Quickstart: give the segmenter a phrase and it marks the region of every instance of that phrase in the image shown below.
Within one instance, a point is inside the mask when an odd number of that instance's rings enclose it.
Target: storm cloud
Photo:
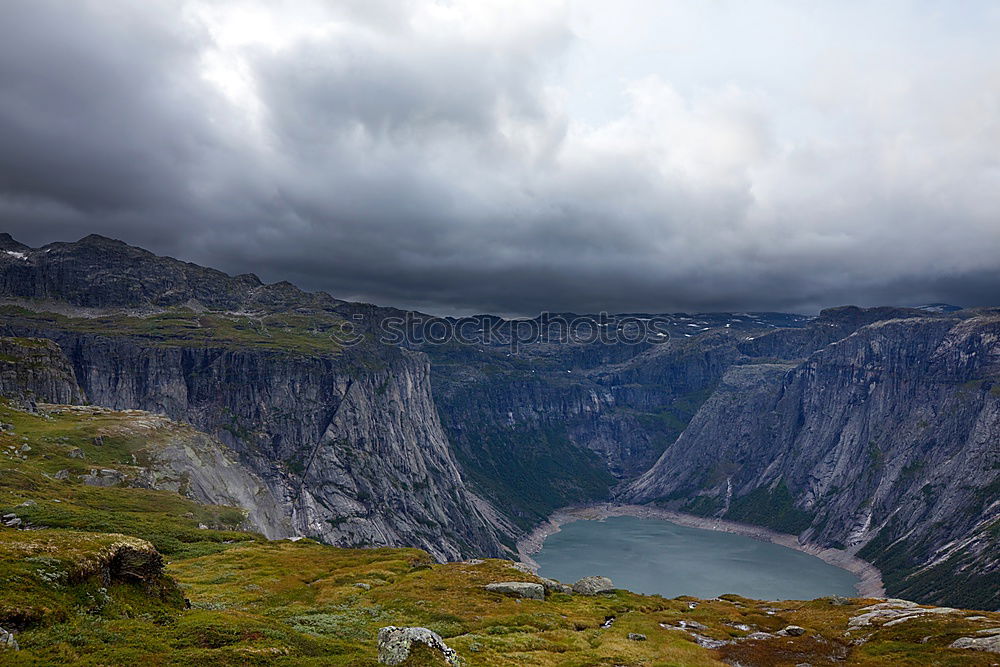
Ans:
[[[0,227],[30,245],[100,233],[183,259],[330,292],[336,296],[441,313],[570,311],[799,310],[842,304],[1000,304],[1000,45],[1000,10],[993,3],[861,2],[501,2],[497,1],[169,2],[8,0],[0,8]]]

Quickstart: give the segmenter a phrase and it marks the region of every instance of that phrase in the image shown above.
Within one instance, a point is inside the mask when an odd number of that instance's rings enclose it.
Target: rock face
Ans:
[[[98,236],[73,244],[51,244],[41,249],[9,248],[0,254],[0,286],[4,297],[22,299],[60,299],[63,304],[34,303],[33,307],[62,309],[70,315],[33,317],[25,311],[6,309],[5,329],[55,340],[67,354],[77,379],[93,403],[118,409],[142,409],[186,422],[222,441],[266,488],[265,499],[278,498],[293,532],[343,546],[414,546],[424,548],[441,560],[506,553],[484,503],[466,488],[443,431],[432,396],[428,360],[422,353],[366,342],[347,349],[306,347],[271,342],[274,336],[266,331],[249,338],[237,327],[235,343],[187,339],[190,330],[160,321],[121,315],[121,306],[156,313],[158,308],[182,304],[190,308],[235,308],[244,314],[221,319],[223,327],[240,326],[247,312],[281,313],[279,317],[336,318],[343,303],[321,294],[306,294],[287,284],[263,286],[253,277],[235,277],[162,257]],[[260,493],[250,489],[232,495],[247,503]],[[272,510],[243,505],[263,521]],[[268,521],[266,532],[279,535],[285,529]],[[81,319],[68,306],[90,309]],[[223,465],[214,482],[227,476]],[[105,318],[103,326],[94,326],[95,318]]]
[[[631,502],[685,502],[704,513],[765,525],[784,532],[801,533],[801,540],[854,551],[883,569],[886,586],[892,593],[931,602],[971,606],[989,605],[1000,577],[997,537],[989,528],[997,518],[1000,470],[1000,317],[988,312],[977,317],[891,320],[868,325],[795,364],[733,367],[681,437],[665,451],[656,465],[621,494]]]
[[[544,595],[545,589],[542,584],[527,582],[499,582],[485,585],[485,589],[489,591],[519,598],[526,598],[531,599],[544,600]]]
[[[78,404],[85,400],[84,394],[78,385],[71,365],[57,344],[43,338],[0,337],[0,396],[10,398],[23,405],[30,405],[36,402]]]
[[[393,665],[400,665],[409,659],[420,650],[427,650],[430,654],[429,659],[438,658],[442,664],[459,667],[461,662],[456,652],[447,646],[439,635],[428,629],[420,627],[400,627],[388,626],[380,629],[377,637],[378,660],[380,664]]]
[[[584,595],[596,595],[602,593],[614,591],[613,581],[609,578],[600,576],[591,576],[580,579],[572,585],[573,592]]]

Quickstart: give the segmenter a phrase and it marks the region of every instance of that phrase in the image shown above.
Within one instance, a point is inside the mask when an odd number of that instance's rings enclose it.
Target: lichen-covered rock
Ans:
[[[784,628],[780,633],[788,636],[797,637],[803,635],[807,631],[803,627],[795,625],[789,625]]]
[[[574,583],[572,587],[573,592],[584,595],[596,595],[602,593],[611,592],[614,588],[612,580],[606,577],[598,576],[589,576],[581,579]]]
[[[386,626],[379,630],[377,640],[378,658],[379,664],[392,665],[399,665],[405,662],[418,647],[414,644],[421,644],[432,652],[435,656],[439,655],[444,663],[457,667],[462,664],[458,655],[453,649],[449,648],[438,634],[426,628],[418,627],[404,627]]]
[[[11,633],[0,626],[0,650],[19,650],[19,646],[12,633]]]
[[[951,648],[962,649],[968,649],[987,652],[1000,653],[1000,633],[999,635],[976,637],[962,637],[954,641],[950,646]]]
[[[527,582],[517,582],[511,581],[486,584],[485,589],[489,591],[519,598],[526,598],[531,599],[544,600],[544,588],[542,584]]]

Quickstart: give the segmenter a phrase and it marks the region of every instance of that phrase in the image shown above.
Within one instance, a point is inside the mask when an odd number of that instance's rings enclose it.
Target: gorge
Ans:
[[[532,342],[514,352],[501,342],[470,345],[411,340],[396,346],[378,342],[377,322],[400,311],[303,292],[286,283],[264,284],[251,274],[233,277],[97,236],[32,249],[4,234],[0,239],[1,334],[52,340],[67,362],[59,401],[157,413],[201,431],[212,461],[232,463],[187,490],[204,502],[225,496],[248,510],[248,526],[271,537],[309,537],[340,546],[416,546],[442,561],[515,554],[516,542],[561,507],[612,500],[750,524],[792,535],[806,548],[846,550],[878,567],[889,594],[937,604],[993,609],[1000,580],[998,513],[1000,474],[1000,309],[833,308],[813,318],[775,313],[660,314],[670,333],[666,344],[582,343],[569,339]],[[363,341],[346,346],[334,335],[346,322],[359,328]],[[194,466],[172,459],[190,479]],[[479,325],[493,316],[463,318]]]

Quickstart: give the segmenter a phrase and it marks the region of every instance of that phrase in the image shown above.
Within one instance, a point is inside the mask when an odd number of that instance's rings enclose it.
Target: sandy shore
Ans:
[[[577,520],[602,520],[611,516],[628,516],[664,520],[684,526],[737,534],[795,549],[819,558],[828,564],[844,569],[859,577],[856,588],[860,597],[885,597],[885,591],[879,570],[865,561],[843,550],[800,544],[796,536],[776,532],[765,528],[718,519],[696,516],[648,506],[605,504],[566,507],[556,511],[550,517],[517,543],[518,555],[523,562],[534,568],[538,567],[532,556],[540,550],[546,538],[559,531],[561,526]]]

